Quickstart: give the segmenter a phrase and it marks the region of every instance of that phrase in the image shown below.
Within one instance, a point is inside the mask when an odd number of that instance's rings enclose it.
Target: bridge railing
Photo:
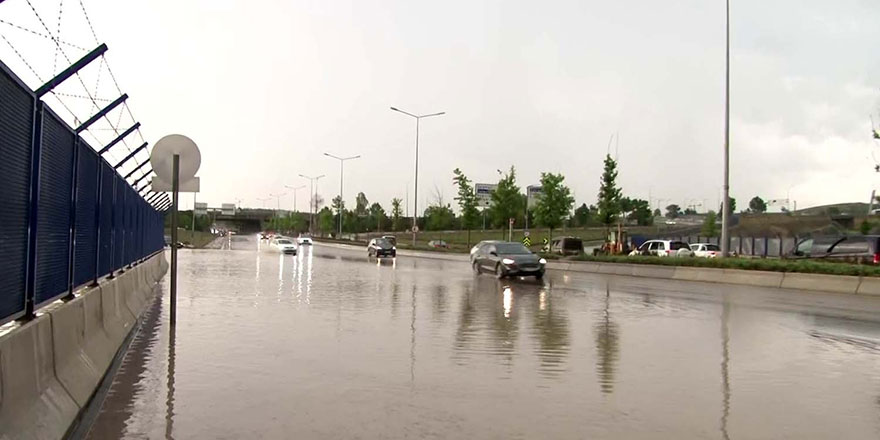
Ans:
[[[0,324],[22,317],[32,316],[37,308],[62,297],[71,296],[78,287],[97,282],[163,249],[163,214],[153,208],[115,169],[53,111],[19,78],[0,61]]]

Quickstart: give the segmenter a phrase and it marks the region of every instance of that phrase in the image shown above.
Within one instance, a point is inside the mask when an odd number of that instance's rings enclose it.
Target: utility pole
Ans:
[[[319,179],[324,177],[325,175],[316,176],[316,177],[307,176],[303,174],[299,174],[299,176],[304,178],[310,180],[310,206],[309,210],[310,220],[309,228],[310,234],[314,234],[314,213],[317,209],[316,192],[316,183]]]

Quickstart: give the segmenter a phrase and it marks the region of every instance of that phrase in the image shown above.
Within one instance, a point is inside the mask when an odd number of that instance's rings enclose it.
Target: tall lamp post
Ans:
[[[311,234],[315,233],[314,232],[314,211],[317,209],[315,197],[316,197],[316,182],[321,178],[326,177],[323,174],[315,177],[307,176],[303,174],[299,174],[299,176],[304,178],[310,180],[310,210],[309,208],[310,220],[309,229]]]
[[[324,155],[331,158],[339,160],[340,164],[340,190],[339,194],[340,200],[340,207],[338,215],[338,230],[339,238],[342,234],[343,219],[342,218],[343,206],[342,208],[343,192],[343,183],[344,163],[345,161],[360,158],[361,156],[359,155],[347,157],[339,157],[325,152]]]
[[[723,202],[721,244],[721,249],[722,257],[727,257],[729,254],[729,227],[730,219],[729,176],[729,156],[730,152],[729,139],[730,88],[730,16],[729,7],[730,1],[726,0],[726,61],[725,84],[725,110],[724,133],[724,163]]]
[[[419,126],[420,119],[435,116],[445,115],[445,112],[431,113],[433,114],[416,115],[399,109],[394,107],[390,107],[391,111],[396,111],[414,118],[416,122],[415,153],[415,169],[414,192],[413,199],[414,203],[414,207],[412,212],[413,216],[412,231],[412,244],[414,248],[416,245],[416,236],[418,228],[417,223],[418,209],[417,211],[418,187],[418,160]]]
[[[305,185],[301,185],[296,187],[289,185],[285,185],[285,188],[290,189],[293,191],[293,206],[292,213],[296,213],[297,207],[297,194],[298,190],[305,188]]]
[[[275,215],[277,218],[278,214],[278,211],[280,211],[280,198],[286,195],[286,193],[279,193],[277,194],[270,194],[269,193],[270,197],[275,197],[276,199],[276,208]]]

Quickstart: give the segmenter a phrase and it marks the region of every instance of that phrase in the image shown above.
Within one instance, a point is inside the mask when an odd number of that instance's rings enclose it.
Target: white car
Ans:
[[[693,257],[694,253],[686,242],[671,240],[648,240],[641,245],[638,249],[632,251],[629,255],[652,255],[662,257]]]
[[[272,247],[280,252],[284,254],[289,254],[296,255],[297,251],[296,244],[288,238],[280,237],[272,240]]]
[[[702,258],[715,258],[721,256],[721,250],[719,246],[714,244],[706,243],[696,243],[690,245],[690,249],[694,252],[694,256]]]
[[[311,238],[309,237],[300,237],[298,238],[297,239],[297,243],[300,245],[305,245],[309,246],[313,244]]]

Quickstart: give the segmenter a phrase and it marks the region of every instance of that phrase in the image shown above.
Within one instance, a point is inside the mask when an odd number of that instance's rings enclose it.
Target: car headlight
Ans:
[[[506,265],[510,265],[515,264],[515,261],[513,259],[505,258],[503,260],[502,258],[502,263]]]
[[[547,263],[546,259],[542,258],[539,261],[539,263],[543,265]]]
[[[391,250],[396,251],[396,246],[393,246],[391,249]]]

